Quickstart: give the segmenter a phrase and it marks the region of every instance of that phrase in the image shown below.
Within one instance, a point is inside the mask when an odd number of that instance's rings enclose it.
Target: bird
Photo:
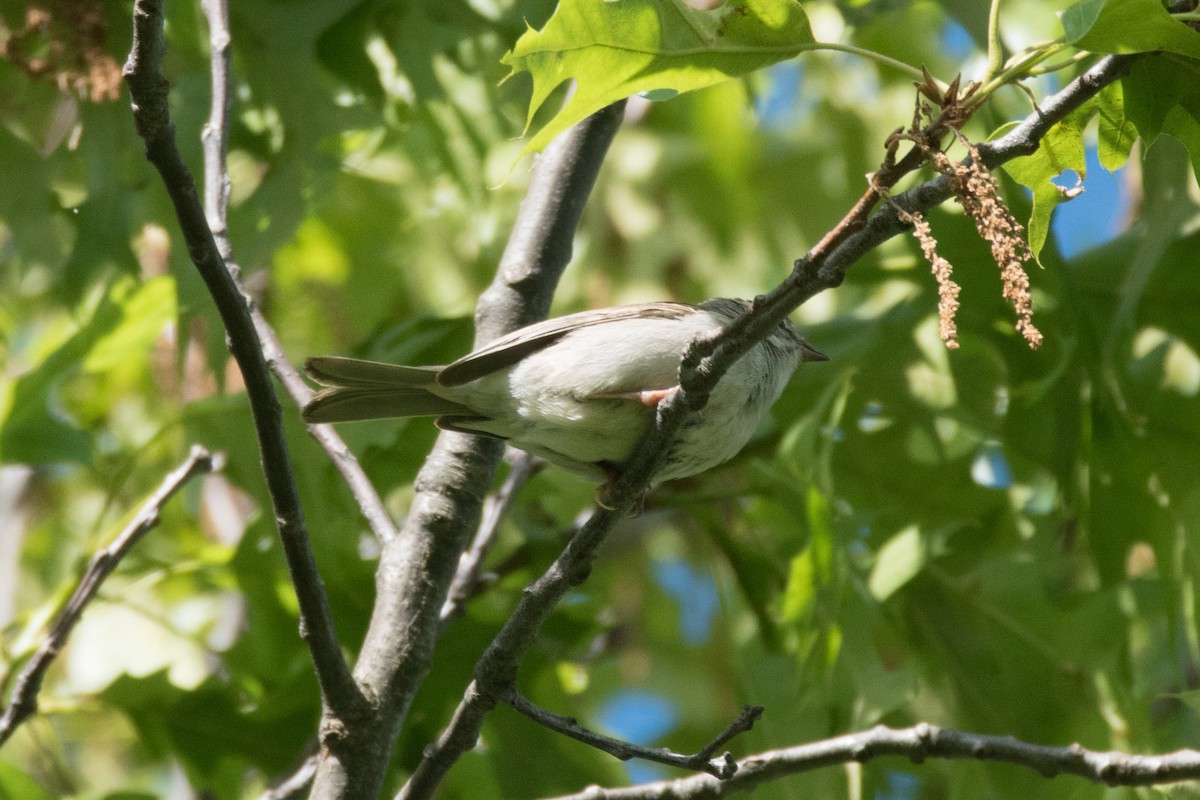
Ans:
[[[328,423],[399,417],[436,416],[439,429],[496,438],[589,480],[607,483],[617,476],[654,420],[657,405],[677,389],[681,359],[693,339],[719,331],[751,307],[745,299],[717,298],[696,305],[663,301],[583,311],[527,325],[444,366],[407,366],[335,356],[310,357],[304,364],[309,376],[324,387],[301,410],[307,423]],[[742,450],[801,362],[827,361],[827,357],[807,343],[786,319],[729,368],[711,392],[707,405],[678,432],[653,483],[697,475],[730,459]]]

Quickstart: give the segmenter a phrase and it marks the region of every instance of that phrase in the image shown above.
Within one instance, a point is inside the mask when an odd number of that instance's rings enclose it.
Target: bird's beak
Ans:
[[[810,362],[821,362],[828,361],[830,358],[813,347],[806,341],[802,341],[801,354],[801,362],[805,363]]]

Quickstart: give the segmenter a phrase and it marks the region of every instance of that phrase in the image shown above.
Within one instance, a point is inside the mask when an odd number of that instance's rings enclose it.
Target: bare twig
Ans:
[[[647,747],[604,735],[580,725],[576,719],[557,714],[535,704],[513,687],[504,693],[503,701],[515,710],[544,726],[623,760],[640,759],[704,773],[722,780],[731,779],[738,769],[738,764],[727,751],[719,757],[712,756],[721,746],[740,733],[750,730],[764,711],[761,706],[746,706],[740,715],[704,748],[695,754],[689,755],[676,753],[668,749]]]
[[[479,588],[482,562],[498,535],[501,524],[521,487],[544,467],[545,462],[527,453],[513,450],[516,454],[512,460],[510,472],[498,490],[488,497],[485,502],[479,526],[470,546],[461,556],[445,602],[440,613],[440,619],[443,625],[463,613],[467,602],[475,595]]]
[[[562,596],[587,577],[602,541],[643,495],[678,429],[703,408],[713,387],[735,361],[772,332],[791,311],[823,290],[839,286],[852,263],[907,227],[889,205],[870,215],[879,198],[903,176],[923,163],[916,149],[892,165],[887,181],[873,185],[847,216],[796,265],[787,279],[768,294],[755,299],[752,309],[712,338],[694,342],[685,355],[680,370],[680,389],[659,405],[656,422],[588,520],[578,529],[565,549],[541,577],[526,589],[516,608],[476,665],[473,679],[446,729],[426,750],[425,756],[397,797],[407,800],[431,798],[440,780],[461,755],[475,746],[485,715],[515,682],[519,661]],[[1049,128],[1125,73],[1139,56],[1108,56],[1043,104],[1042,108],[998,140],[979,147],[983,161],[991,168],[1015,157],[1032,153]],[[905,211],[926,211],[951,197],[944,175],[892,198]]]
[[[1004,762],[1026,767],[1048,778],[1060,775],[1074,775],[1112,786],[1140,786],[1170,783],[1200,777],[1200,751],[1182,750],[1167,755],[1145,756],[1087,750],[1076,743],[1062,748],[1025,743],[1009,737],[958,732],[922,723],[910,728],[896,730],[881,726],[865,731],[784,749],[769,751],[740,760],[737,774],[724,782],[703,774],[682,779],[609,789],[594,786],[576,794],[559,797],[555,800],[694,800],[723,797],[748,790],[770,780],[835,765],[857,762],[864,763],[883,756],[902,756],[919,763],[930,758],[963,759]]]
[[[214,457],[201,446],[193,446],[184,462],[167,475],[127,527],[122,530],[112,542],[94,555],[45,639],[19,673],[8,706],[0,717],[0,747],[8,740],[19,725],[37,711],[39,694],[46,672],[60,652],[88,604],[94,599],[102,584],[140,539],[158,524],[162,508],[191,478],[214,470]]]
[[[158,170],[175,209],[191,260],[204,280],[226,327],[230,349],[241,371],[253,415],[264,472],[284,552],[296,592],[300,611],[300,633],[310,651],[325,705],[347,713],[363,701],[346,665],[332,621],[325,591],[312,554],[287,447],[280,409],[247,303],[224,264],[197,195],[195,183],[176,148],[168,110],[168,84],[161,71],[165,45],[161,0],[136,0],[134,7],[134,33],[131,51],[123,73],[130,90],[135,128],[145,144],[147,160]]]
[[[728,742],[741,733],[751,730],[764,711],[764,707],[760,706],[746,705],[735,719],[707,745],[696,754],[696,758],[703,759],[711,758],[714,753]]]
[[[442,433],[415,482],[416,494],[401,534],[383,548],[377,573],[376,602],[354,676],[374,697],[371,713],[343,726],[327,715],[322,727],[339,727],[342,736],[324,749],[311,796],[318,798],[376,797],[394,744],[414,695],[428,671],[440,625],[440,613],[462,552],[479,521],[483,497],[502,453],[499,441],[451,433]],[[623,114],[623,102],[602,110],[560,136],[537,161],[529,188],[493,283],[481,296],[476,313],[476,341],[479,345],[546,316],[559,277],[570,259],[573,238],[582,209]]]
[[[230,89],[230,39],[227,0],[203,0],[202,6],[209,23],[212,85],[212,100],[209,118],[202,133],[204,158],[205,210],[210,229],[228,269],[243,295],[228,233],[227,213],[230,184],[227,167],[228,133],[232,100]],[[331,425],[310,425],[307,429],[327,453],[347,484],[372,532],[382,544],[396,536],[396,528],[378,493],[341,437]],[[251,304],[251,318],[258,335],[268,367],[279,379],[297,407],[303,407],[314,394],[285,354],[274,330],[257,305]]]
[[[312,755],[303,761],[298,769],[282,781],[274,785],[260,796],[259,800],[292,800],[308,793],[315,776],[318,760],[317,755]]]
[[[228,234],[227,214],[230,185],[227,169],[229,118],[232,106],[230,86],[231,37],[229,27],[227,0],[202,0],[201,6],[209,27],[211,84],[211,101],[209,118],[202,131],[204,163],[204,200],[206,217],[221,254],[228,264],[232,261],[232,249]]]

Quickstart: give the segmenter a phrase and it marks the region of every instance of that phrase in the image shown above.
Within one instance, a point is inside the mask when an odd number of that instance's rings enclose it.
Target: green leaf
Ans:
[[[243,701],[240,686],[210,677],[192,690],[174,686],[164,671],[139,678],[126,675],[113,682],[101,695],[105,701],[122,710],[142,735],[142,740],[153,745],[156,751],[173,753],[196,784],[202,787],[221,780],[227,763],[237,765],[254,764],[269,774],[281,773],[302,748],[305,735],[313,727],[315,707],[302,704],[302,688],[298,685],[286,686],[279,703],[268,701],[250,708]],[[314,687],[304,686],[303,691],[312,691]]]
[[[1085,0],[1064,11],[1061,19],[1068,43],[1080,48],[1101,53],[1130,53],[1162,50],[1200,59],[1200,34],[1172,18],[1158,0]]]
[[[1200,65],[1162,58],[1140,60],[1122,81],[1127,116],[1147,145],[1152,145],[1161,132],[1178,139],[1187,148],[1194,173],[1200,176]]]
[[[1029,243],[1035,258],[1039,257],[1048,236],[1050,220],[1054,207],[1075,195],[1051,181],[1069,169],[1078,173],[1080,185],[1086,177],[1086,165],[1083,138],[1083,131],[1096,109],[1095,102],[1086,104],[1049,130],[1039,144],[1039,148],[1033,155],[1014,159],[1003,166],[1010,176],[1033,191],[1033,202],[1028,228]]]
[[[167,276],[162,276],[147,282],[121,300],[122,319],[115,328],[98,339],[83,360],[83,370],[89,372],[103,372],[133,360],[140,361],[145,359],[146,353],[168,323],[174,319],[176,312],[174,280]]]
[[[53,796],[17,767],[0,759],[0,800],[52,800]]]
[[[84,324],[59,345],[36,367],[7,386],[7,391],[0,393],[0,456],[4,461],[40,464],[68,461],[86,462],[91,458],[91,440],[86,432],[71,424],[55,406],[54,392],[63,381],[77,375],[81,368],[94,372],[111,368],[131,359],[144,360],[146,349],[174,313],[171,279],[164,277],[139,286],[132,279],[123,279],[115,283]]]
[[[891,537],[879,551],[868,580],[868,586],[872,595],[879,600],[885,600],[917,575],[925,565],[926,557],[919,530],[916,526],[910,526]]]
[[[533,93],[528,111],[527,126],[555,88],[570,78],[576,81],[575,90],[559,113],[526,144],[525,152],[540,150],[562,131],[605,106],[632,95],[665,96],[665,92],[683,93],[710,86],[792,57],[815,42],[802,7],[793,0],[733,0],[711,10],[696,10],[682,0],[621,0],[599,3],[588,0],[564,0],[540,32],[529,28],[503,60],[515,72],[529,72],[533,79]]]
[[[1138,134],[1137,128],[1126,115],[1122,85],[1119,81],[1109,86],[1098,95],[1098,155],[1101,163],[1108,171],[1114,171],[1122,167],[1127,160]]]

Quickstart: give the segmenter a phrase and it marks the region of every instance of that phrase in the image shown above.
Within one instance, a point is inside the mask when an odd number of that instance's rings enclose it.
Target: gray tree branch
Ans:
[[[132,110],[136,130],[145,143],[147,160],[157,169],[171,200],[192,261],[205,283],[225,325],[231,351],[242,373],[253,416],[264,472],[284,552],[296,593],[300,612],[300,634],[310,651],[325,705],[345,712],[362,701],[343,656],[330,614],[327,597],[308,542],[308,535],[290,461],[280,408],[246,300],[227,269],[215,241],[197,194],[195,181],[178,153],[168,111],[169,86],[161,71],[165,47],[162,0],[136,0],[133,13],[134,29],[132,48],[122,73],[132,95]]]
[[[739,760],[737,773],[724,782],[703,773],[681,779],[608,789],[596,786],[553,800],[706,800],[748,791],[768,781],[839,764],[868,762],[882,756],[901,756],[918,764],[930,758],[1004,762],[1030,768],[1047,778],[1063,775],[1074,775],[1112,786],[1145,786],[1200,778],[1200,750],[1183,750],[1165,755],[1146,756],[1088,750],[1077,744],[1063,747],[1051,747],[1023,742],[1007,737],[960,732],[923,724],[900,730],[879,726],[866,731],[755,755]]]
[[[73,592],[46,637],[17,676],[9,704],[0,715],[0,748],[10,738],[18,726],[37,711],[39,694],[46,672],[61,651],[89,603],[94,599],[102,584],[141,538],[158,524],[162,508],[189,480],[198,475],[210,472],[215,468],[213,456],[203,447],[193,446],[184,462],[167,476],[138,512],[130,524],[119,533],[113,541],[93,556]]]
[[[745,706],[741,714],[708,744],[698,752],[691,755],[676,753],[665,748],[655,748],[636,744],[604,735],[580,725],[576,719],[552,712],[533,703],[513,686],[504,693],[503,701],[515,710],[544,726],[623,760],[640,759],[704,773],[722,780],[730,779],[738,771],[738,765],[729,752],[714,757],[715,752],[735,736],[751,729],[764,710],[762,706]]]

